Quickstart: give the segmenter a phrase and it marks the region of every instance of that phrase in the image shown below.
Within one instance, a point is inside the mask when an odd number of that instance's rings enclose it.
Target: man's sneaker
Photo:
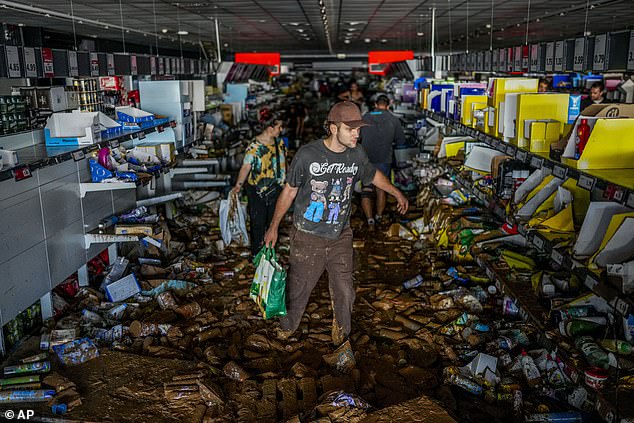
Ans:
[[[290,338],[293,333],[293,331],[283,329],[278,327],[276,330],[275,337],[280,341],[286,341]]]

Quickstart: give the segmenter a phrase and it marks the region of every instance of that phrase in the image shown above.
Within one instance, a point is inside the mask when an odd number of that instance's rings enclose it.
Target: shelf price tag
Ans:
[[[542,168],[543,164],[543,158],[535,156],[534,155],[531,159],[530,166],[538,169]]]
[[[35,48],[24,47],[23,50],[24,55],[25,73],[25,77],[37,77],[37,71],[35,53]]]
[[[573,71],[583,71],[585,67],[585,37],[580,37],[575,40],[574,60],[573,67]]]
[[[567,167],[556,164],[555,164],[553,168],[553,175],[556,177],[560,179],[565,179],[567,175],[567,171],[568,169]]]
[[[576,185],[587,190],[592,191],[596,183],[596,178],[587,175],[581,174],[580,173],[579,179]]]
[[[112,54],[108,54],[106,55],[107,63],[107,73],[110,77],[111,76],[115,74],[115,70],[114,55]]]
[[[78,76],[79,74],[79,69],[78,65],[77,52],[75,51],[68,51],[69,73],[70,76]]]
[[[119,146],[119,141],[117,140],[112,140],[108,142],[110,143],[109,144],[110,148],[118,148]]]
[[[562,41],[557,41],[555,44],[555,50],[554,59],[555,57],[554,66],[554,70],[557,71],[563,71],[564,65],[564,49],[565,43],[562,39]]]
[[[28,166],[24,165],[24,166],[14,169],[13,172],[15,181],[19,181],[33,177],[32,176],[32,174]]]
[[[607,34],[596,35],[594,45],[593,64],[592,71],[605,71],[607,59],[606,56]]]
[[[532,242],[533,244],[538,250],[543,251],[544,249],[544,240],[539,235],[535,234],[533,237]]]
[[[528,154],[526,151],[519,149],[517,149],[516,154],[516,159],[522,162],[526,162],[528,158]]]
[[[550,42],[546,44],[546,50],[545,67],[545,71],[553,71],[554,69],[554,50],[555,44],[554,42]]]
[[[42,55],[43,65],[44,77],[51,78],[55,76],[54,72],[53,59],[53,54],[51,48],[42,48],[41,51]]]
[[[557,264],[561,266],[563,263],[564,256],[558,251],[555,249],[553,249],[551,253],[551,259]]]
[[[5,46],[8,71],[8,77],[13,78],[18,78],[22,76],[21,67],[19,58],[18,47],[6,45],[8,46]]]
[[[157,70],[156,61],[157,58],[155,56],[151,56],[150,59],[150,74],[152,75],[156,75]]]
[[[584,282],[586,287],[590,289],[590,290],[594,290],[599,284],[599,281],[592,276],[591,274],[587,274]]]
[[[530,72],[538,72],[539,54],[539,44],[533,44],[531,45],[530,54]]]
[[[516,148],[515,146],[511,145],[507,145],[506,148],[506,153],[511,156],[513,157],[515,156]]]
[[[614,308],[623,316],[627,317],[629,314],[629,310],[630,308],[628,304],[624,300],[620,298],[616,298],[615,301]]]
[[[137,56],[135,55],[131,55],[130,58],[130,65],[131,75],[137,75]]]
[[[96,53],[90,53],[90,70],[91,76],[99,76],[99,65],[98,54]]]
[[[85,158],[85,154],[83,150],[79,150],[72,153],[73,160],[76,162]]]
[[[622,187],[616,187],[615,192],[614,190],[613,200],[614,200],[620,203],[623,203],[626,193],[626,189]]]
[[[140,132],[138,135],[138,139],[141,140],[142,140],[146,138],[146,136],[145,132]]]

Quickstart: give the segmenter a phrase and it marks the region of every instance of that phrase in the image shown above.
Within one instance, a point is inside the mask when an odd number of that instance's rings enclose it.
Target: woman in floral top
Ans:
[[[267,109],[263,109],[260,113],[260,125],[261,133],[255,137],[246,150],[244,159],[233,192],[239,194],[246,181],[246,190],[248,201],[251,226],[251,248],[253,255],[257,254],[263,243],[264,234],[272,219],[278,197],[283,187],[286,177],[286,150],[283,141],[279,138],[283,124],[281,118]]]

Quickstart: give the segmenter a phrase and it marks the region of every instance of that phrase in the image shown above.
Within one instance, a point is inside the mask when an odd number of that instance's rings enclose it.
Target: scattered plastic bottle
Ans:
[[[632,345],[625,341],[619,340],[609,339],[605,339],[600,342],[601,347],[609,351],[622,355],[630,355],[632,352]]]
[[[547,379],[550,384],[556,388],[560,388],[566,386],[566,377],[560,369],[556,361],[549,355],[547,355],[546,367],[546,371]]]
[[[595,322],[583,320],[572,320],[567,322],[561,322],[559,326],[560,333],[565,336],[574,337],[588,335],[600,335],[605,331],[606,327],[603,325]]]
[[[552,412],[550,413],[537,413],[526,416],[525,422],[538,423],[583,423],[583,419],[581,413],[577,412]]]
[[[532,359],[525,350],[523,350],[521,360],[522,370],[529,386],[533,387],[537,385],[541,384],[542,380],[539,370]]]
[[[421,274],[417,275],[413,278],[408,280],[403,283],[403,287],[406,289],[411,289],[420,286],[423,282],[424,280]]]
[[[446,382],[454,385],[459,387],[472,394],[477,395],[482,395],[483,391],[483,387],[478,384],[472,380],[458,374],[448,374],[445,379]]]
[[[592,316],[597,314],[597,310],[593,306],[589,305],[581,306],[567,308],[559,310],[558,311],[559,316],[561,320],[569,320],[574,318]]]
[[[590,128],[588,124],[587,119],[581,119],[576,131],[575,159],[575,160],[579,160],[584,150],[590,135]]]
[[[575,344],[578,349],[582,351],[587,360],[589,364],[593,366],[598,367],[605,369],[609,369],[609,356],[591,337],[587,336],[582,336],[576,340]]]
[[[62,415],[66,414],[67,410],[67,405],[65,404],[55,404],[51,406],[51,412],[55,415]]]

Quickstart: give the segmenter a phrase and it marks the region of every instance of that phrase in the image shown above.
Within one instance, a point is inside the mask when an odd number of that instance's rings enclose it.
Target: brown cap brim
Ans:
[[[342,123],[346,124],[348,127],[353,128],[359,128],[365,126],[371,126],[370,124],[363,120],[354,120],[356,121],[342,122]]]

